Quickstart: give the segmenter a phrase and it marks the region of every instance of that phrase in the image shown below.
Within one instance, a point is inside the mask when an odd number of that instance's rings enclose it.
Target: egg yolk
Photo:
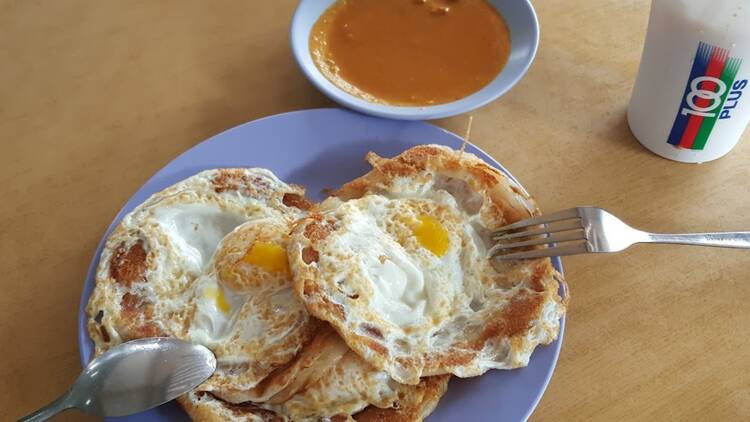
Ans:
[[[287,253],[285,249],[276,243],[264,242],[255,242],[245,255],[243,261],[249,264],[257,266],[269,272],[289,272]]]
[[[230,312],[230,306],[222,290],[214,286],[210,286],[212,287],[207,287],[204,291],[204,296],[209,299],[215,301],[217,308],[221,311],[226,314]]]
[[[439,257],[443,256],[447,251],[449,246],[449,238],[447,230],[444,227],[436,218],[428,215],[422,215],[417,218],[418,223],[413,226],[413,233],[421,245]]]

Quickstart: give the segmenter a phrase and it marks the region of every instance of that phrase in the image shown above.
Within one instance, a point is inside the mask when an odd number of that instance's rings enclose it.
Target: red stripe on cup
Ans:
[[[705,76],[720,78],[728,58],[728,50],[721,48],[715,48],[712,54],[707,67]],[[691,149],[704,118],[703,116],[695,115],[691,115],[681,138],[679,146],[685,148]],[[702,81],[699,87],[702,90],[706,90],[715,91],[717,84],[712,81]],[[710,105],[710,99],[698,97],[694,102],[696,107],[704,108]]]

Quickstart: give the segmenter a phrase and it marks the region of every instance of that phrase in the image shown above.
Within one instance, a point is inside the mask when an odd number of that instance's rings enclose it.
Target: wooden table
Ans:
[[[285,111],[332,105],[305,79],[291,57],[287,33],[295,1],[108,1],[0,0],[0,218],[0,336],[3,358],[0,367],[0,421],[16,418],[60,394],[80,370],[75,324],[82,285],[95,246],[116,212],[140,185],[179,153],[215,133],[250,120]],[[589,203],[609,208],[634,225],[656,231],[750,230],[750,138],[720,161],[699,165],[676,164],[648,153],[632,137],[625,122],[624,112],[636,73],[648,16],[649,1],[537,0],[542,39],[537,59],[527,76],[506,96],[474,113],[472,140],[507,166],[548,211]],[[750,416],[750,252],[682,247],[642,246],[617,255],[573,257],[564,260],[572,297],[564,343],[557,369],[532,421],[612,420],[747,420]],[[462,134],[468,117],[460,115],[437,123]],[[60,420],[83,420],[80,414],[70,414]]]

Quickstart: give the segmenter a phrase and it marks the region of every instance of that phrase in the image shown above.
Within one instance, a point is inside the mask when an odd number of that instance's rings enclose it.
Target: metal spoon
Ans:
[[[36,422],[46,420],[66,409],[75,408],[91,414],[108,417],[132,414],[160,405],[192,390],[211,376],[216,368],[216,359],[212,352],[203,346],[172,338],[145,338],[124,343],[113,348],[90,362],[82,372],[73,386],[61,397],[39,410],[19,420],[19,422]]]

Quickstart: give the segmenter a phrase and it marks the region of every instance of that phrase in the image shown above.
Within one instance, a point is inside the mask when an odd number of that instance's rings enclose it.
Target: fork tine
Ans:
[[[490,249],[489,253],[491,257],[500,253],[500,251],[522,247],[546,244],[561,242],[581,240],[585,240],[585,235],[583,230],[576,230],[575,232],[571,232],[555,234],[546,237],[542,237],[525,241],[517,242],[497,243]]]
[[[526,259],[548,257],[573,255],[586,253],[590,252],[586,242],[576,244],[535,250],[502,255],[498,255],[493,258],[498,259],[507,260],[518,259]]]
[[[581,218],[577,207],[537,217],[523,220],[499,228],[494,232],[492,234],[492,236],[499,236],[510,230],[513,230],[530,226],[537,225],[575,218]]]
[[[570,230],[582,229],[581,222],[576,220],[568,220],[557,223],[553,226],[548,226],[544,228],[529,230],[526,231],[494,236],[493,240],[497,242],[498,241],[506,240],[523,237],[527,237],[544,234],[548,234]]]

